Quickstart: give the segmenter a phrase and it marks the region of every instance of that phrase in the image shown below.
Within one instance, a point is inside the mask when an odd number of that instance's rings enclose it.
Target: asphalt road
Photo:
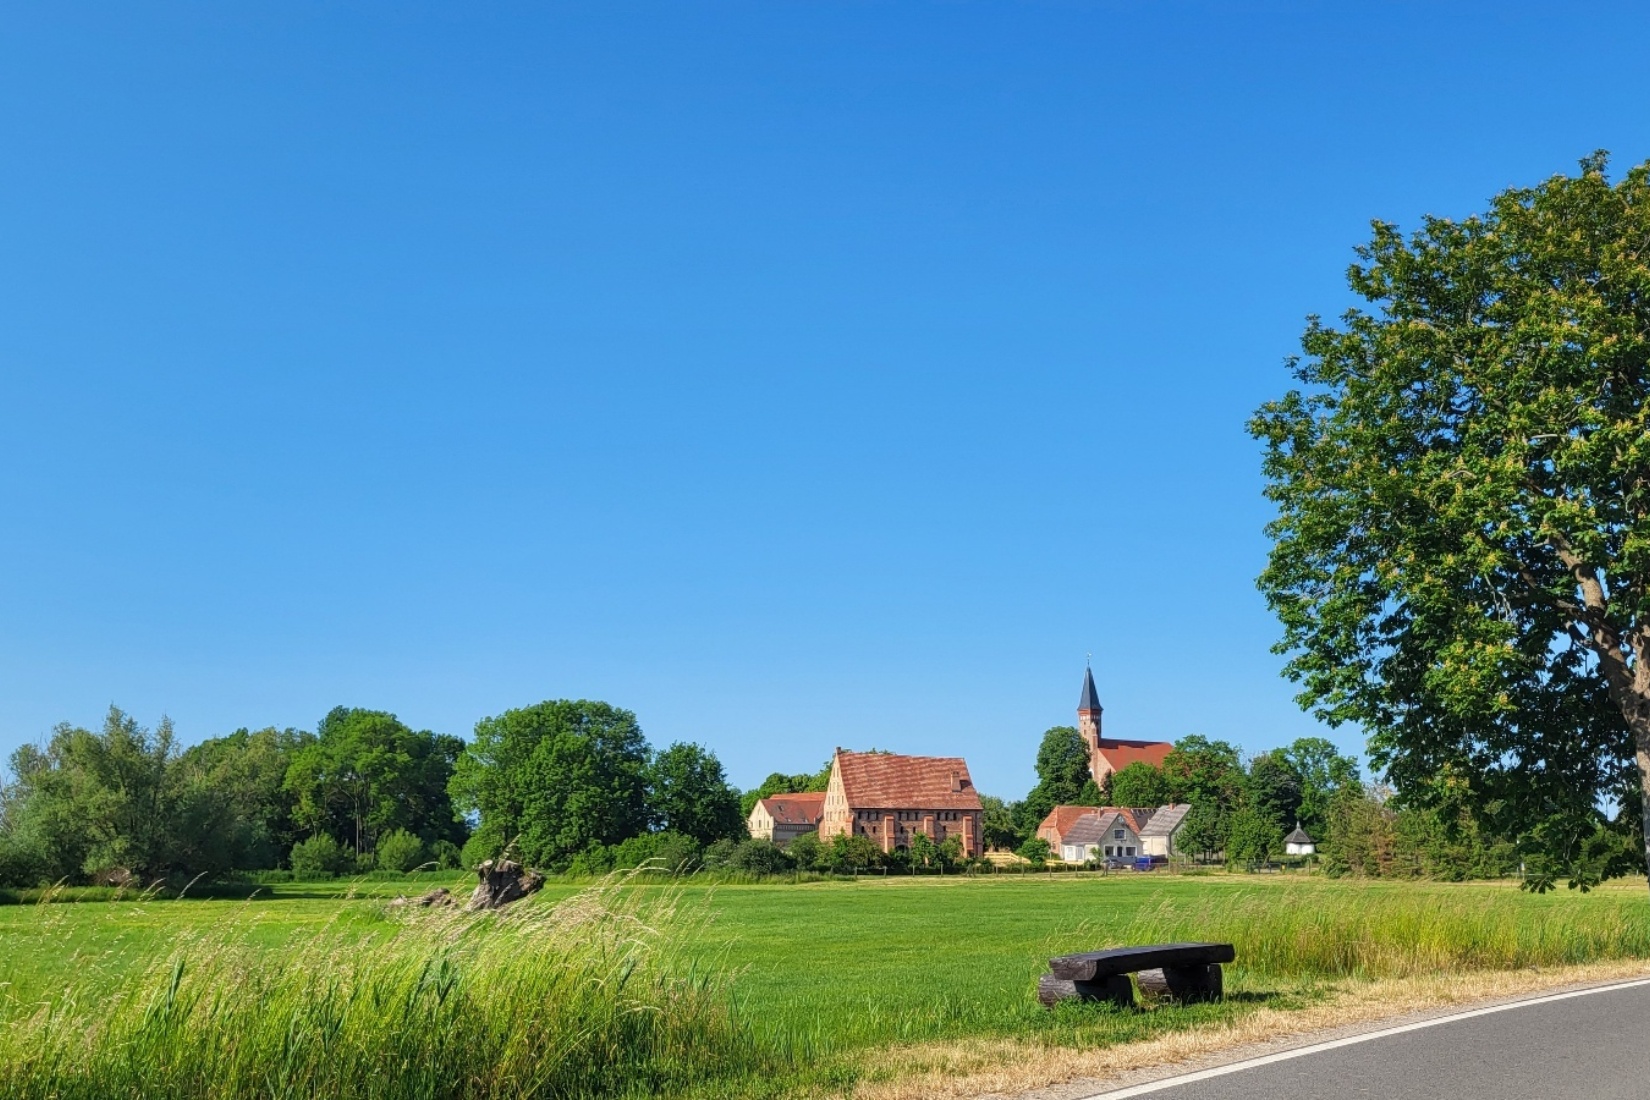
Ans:
[[[1642,1100],[1650,1099],[1650,983],[1525,1004],[1289,1057],[1181,1083],[1166,1082],[1101,1093],[1096,1097],[1150,1096],[1154,1100],[1330,1100],[1341,1097],[1398,1100]]]

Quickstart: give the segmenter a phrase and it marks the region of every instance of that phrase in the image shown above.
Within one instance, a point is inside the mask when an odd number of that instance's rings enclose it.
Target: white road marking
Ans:
[[[1138,1085],[1089,1095],[1081,1100],[1117,1100],[1146,1095],[1182,1085],[1201,1081],[1356,1044],[1487,1015],[1584,996],[1649,985],[1650,977],[1620,982],[1475,1009],[1344,1038],[1323,1042]]]

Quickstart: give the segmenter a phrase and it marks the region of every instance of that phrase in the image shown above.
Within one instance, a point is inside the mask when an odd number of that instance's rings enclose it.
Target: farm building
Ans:
[[[872,840],[885,852],[908,847],[913,836],[921,832],[937,844],[953,836],[960,839],[965,856],[981,855],[981,803],[963,758],[847,752],[837,748],[818,830],[821,841],[828,841],[839,835],[862,835]]]
[[[815,831],[818,827],[826,795],[820,792],[775,795],[759,800],[748,818],[747,826],[752,838],[768,840],[782,847],[802,834]]]

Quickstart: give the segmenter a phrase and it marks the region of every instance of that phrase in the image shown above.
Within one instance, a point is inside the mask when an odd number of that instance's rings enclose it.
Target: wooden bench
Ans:
[[[1223,993],[1222,964],[1234,961],[1235,952],[1232,944],[1210,943],[1179,943],[1175,944],[1120,948],[1062,956],[1049,960],[1050,972],[1039,979],[1038,998],[1048,1008],[1064,1000],[1107,1001],[1127,1008],[1134,1004],[1134,992],[1128,975],[1134,973],[1143,994],[1177,1000],[1186,1003],[1219,1000]]]

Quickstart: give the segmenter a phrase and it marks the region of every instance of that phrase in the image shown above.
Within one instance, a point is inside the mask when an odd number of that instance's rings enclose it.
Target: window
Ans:
[[[1118,840],[1124,839],[1125,833],[1123,829],[1120,828],[1114,831],[1114,838]]]
[[[1135,846],[1128,846],[1126,849],[1126,855],[1131,857],[1135,855]]]

